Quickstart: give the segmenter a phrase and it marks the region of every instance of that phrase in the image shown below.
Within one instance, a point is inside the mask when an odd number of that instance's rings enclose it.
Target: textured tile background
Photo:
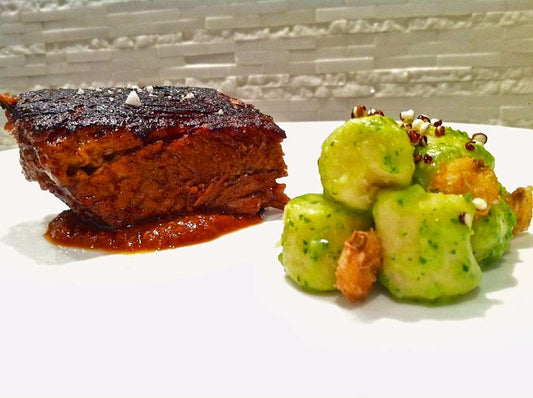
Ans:
[[[278,121],[346,119],[353,105],[361,103],[380,109],[393,116],[408,108],[450,121],[498,124],[533,128],[533,0],[247,0],[135,0],[131,1],[75,0],[0,0],[0,90],[13,92],[48,87],[82,87],[136,84],[140,86],[165,84],[210,86],[253,103]],[[0,132],[0,146],[12,145],[12,141]]]

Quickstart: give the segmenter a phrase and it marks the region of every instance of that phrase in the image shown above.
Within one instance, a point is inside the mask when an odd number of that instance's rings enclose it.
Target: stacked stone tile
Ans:
[[[0,90],[15,92],[46,87],[82,87],[135,84],[140,86],[165,84],[210,86],[253,103],[279,121],[345,119],[353,105],[360,102],[394,115],[406,107],[451,121],[502,124],[533,128],[533,0],[376,0],[372,1],[352,0],[135,0],[131,1],[75,0],[3,0],[0,4]]]

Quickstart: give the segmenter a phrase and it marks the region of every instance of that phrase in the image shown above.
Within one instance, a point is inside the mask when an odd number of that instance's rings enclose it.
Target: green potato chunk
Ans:
[[[436,137],[435,132],[435,127],[430,126],[424,134],[427,138],[427,145],[417,145],[415,149],[415,156],[420,156],[420,159],[427,159],[418,162],[413,176],[413,183],[418,184],[427,189],[431,182],[432,177],[437,171],[442,163],[448,163],[452,160],[465,157],[469,157],[483,160],[488,167],[494,169],[495,161],[493,156],[486,150],[482,144],[473,142],[466,132],[456,130],[446,125],[444,135]],[[471,142],[471,146],[466,144]]]
[[[420,185],[414,185],[406,189],[396,190],[389,189],[381,191],[378,195],[373,211],[377,234],[383,245],[383,266],[378,276],[380,282],[397,298],[434,301],[450,299],[469,292],[480,283],[482,271],[474,256],[470,239],[472,235],[471,220],[475,212],[475,206],[467,196],[438,193],[428,193]]]
[[[365,117],[350,119],[343,125],[334,130],[330,136],[324,141],[318,163],[320,176],[325,194],[337,201],[353,209],[365,211],[370,209],[379,190],[385,187],[401,187],[410,185],[415,168],[413,157],[414,149],[405,131],[398,126],[397,122],[388,117],[374,115]]]
[[[501,196],[499,203],[491,206],[488,215],[475,218],[473,224],[473,234],[471,242],[474,255],[479,264],[483,267],[498,261],[509,248],[513,235],[513,229],[517,221],[516,217],[512,210],[506,202]]]
[[[368,230],[373,223],[369,213],[358,213],[350,210],[320,194],[310,193],[291,199],[284,209],[283,221],[284,225],[281,239],[282,251],[279,257],[287,275],[297,284],[307,291],[328,291],[335,290],[335,273],[337,262],[344,245],[344,241],[348,239],[354,230]]]

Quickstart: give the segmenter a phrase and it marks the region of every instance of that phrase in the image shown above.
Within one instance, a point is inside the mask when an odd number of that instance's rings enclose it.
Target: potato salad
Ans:
[[[495,160],[485,147],[488,138],[483,132],[471,136],[424,115],[416,116],[413,110],[401,112],[399,120],[386,116],[380,111],[357,105],[352,111],[351,118],[332,132],[322,144],[318,165],[323,192],[306,194],[292,199],[284,209],[280,260],[287,276],[307,292],[339,291],[351,301],[365,300],[375,283],[380,283],[397,299],[420,301],[448,301],[470,292],[481,283],[484,267],[498,261],[509,248],[512,238],[529,227],[532,214],[532,186],[519,188],[510,194],[499,181],[494,171]]]

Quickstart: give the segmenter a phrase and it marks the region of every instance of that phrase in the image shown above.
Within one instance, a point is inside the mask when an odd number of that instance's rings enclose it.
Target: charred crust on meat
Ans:
[[[111,88],[78,90],[74,89],[47,89],[23,93],[16,97],[5,94],[0,95],[0,105],[7,110],[14,123],[26,123],[25,129],[35,134],[43,133],[59,135],[69,135],[80,128],[95,127],[105,131],[127,129],[142,140],[148,139],[151,131],[180,126],[190,132],[197,128],[208,128],[214,131],[232,126],[237,129],[253,127],[270,130],[285,139],[285,132],[274,124],[272,117],[261,113],[254,106],[209,88],[197,87],[183,87],[161,86],[149,90],[134,88],[115,87]],[[128,94],[135,89],[141,103],[140,107],[127,104]]]

